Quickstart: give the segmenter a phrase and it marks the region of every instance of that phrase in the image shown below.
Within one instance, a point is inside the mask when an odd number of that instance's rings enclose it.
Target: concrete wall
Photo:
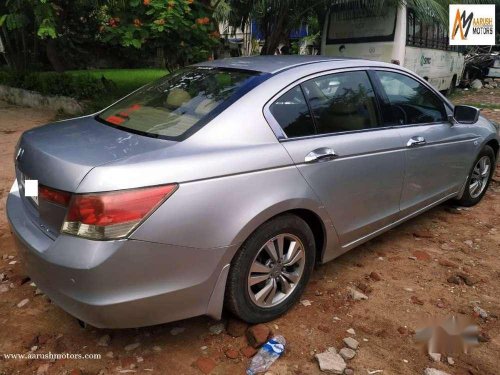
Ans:
[[[68,114],[75,115],[81,114],[83,111],[83,106],[76,100],[70,97],[58,96],[45,96],[37,92],[1,85],[0,86],[0,100],[6,101],[13,104],[31,107],[40,107],[52,109],[58,111],[60,110]]]

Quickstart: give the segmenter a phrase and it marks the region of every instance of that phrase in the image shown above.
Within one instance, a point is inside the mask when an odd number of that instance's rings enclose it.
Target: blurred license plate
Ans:
[[[25,195],[25,198],[38,208],[39,204],[38,196],[26,196],[26,189],[25,191],[26,184],[26,180],[31,180],[29,177],[23,174],[22,173],[21,182],[22,190],[22,194]]]

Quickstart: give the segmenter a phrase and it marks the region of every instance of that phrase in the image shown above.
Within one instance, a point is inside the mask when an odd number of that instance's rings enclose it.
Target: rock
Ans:
[[[112,358],[110,359],[114,358],[114,353],[111,351],[108,352],[104,355],[108,358]]]
[[[460,277],[467,286],[473,286],[476,282],[475,280],[465,273],[461,272],[456,274],[458,275],[456,276]]]
[[[447,361],[449,365],[453,366],[455,363],[454,359],[451,357],[447,357]]]
[[[29,299],[24,299],[18,303],[17,306],[18,308],[22,308],[24,306],[29,303]]]
[[[258,324],[247,328],[246,335],[248,342],[252,347],[257,348],[264,344],[267,340],[271,333],[269,327],[264,324]]]
[[[469,247],[473,247],[473,241],[471,240],[468,240],[464,241],[464,244],[468,245]]]
[[[404,327],[401,326],[397,328],[397,331],[402,335],[404,335],[408,333],[408,329]]]
[[[105,335],[101,337],[100,338],[97,343],[98,346],[105,347],[109,346],[109,344],[111,340],[111,336],[108,334]]]
[[[342,348],[339,352],[339,353],[345,360],[349,360],[353,358],[356,354],[357,353],[353,350],[349,348]]]
[[[4,293],[10,290],[9,286],[4,284],[1,284],[0,287],[0,294],[3,293]]]
[[[342,374],[347,367],[345,362],[341,355],[337,354],[334,348],[330,348],[325,352],[314,355],[317,360],[321,371],[327,372],[335,374]]]
[[[228,323],[226,327],[226,332],[233,337],[240,337],[244,335],[247,328],[248,328],[248,324],[240,320],[236,319],[229,319]]]
[[[250,346],[248,346],[241,348],[240,351],[245,357],[250,358],[254,356],[257,352],[257,349],[254,348]]]
[[[133,343],[126,346],[125,346],[124,350],[127,351],[132,351],[138,348],[141,344],[141,343],[136,342],[138,343]]]
[[[346,368],[344,371],[344,375],[354,375],[354,370],[350,368]]]
[[[11,265],[14,265],[18,262],[16,261],[12,261],[7,264]]]
[[[50,364],[48,363],[41,365],[37,368],[37,370],[36,374],[39,375],[43,375],[48,374]]]
[[[441,360],[441,356],[443,356],[439,353],[428,353],[430,358],[434,361],[436,362],[440,362]]]
[[[306,306],[311,306],[311,301],[307,300],[301,300],[300,302],[302,305],[308,307]]]
[[[438,262],[438,264],[445,267],[454,268],[458,268],[458,266],[457,264],[446,259],[439,259]]]
[[[321,324],[317,326],[318,330],[323,331],[321,332],[329,333],[330,331],[330,327],[327,325]]]
[[[214,360],[210,358],[206,357],[200,357],[196,360],[195,364],[202,373],[207,374],[208,374],[215,368],[216,364]]]
[[[410,297],[410,301],[414,304],[419,305],[423,305],[424,303],[420,298],[414,295],[413,295]]]
[[[356,301],[359,300],[367,300],[368,298],[368,296],[367,296],[361,292],[353,288],[350,288],[349,286],[348,291],[349,289],[349,294],[352,299]]]
[[[43,292],[38,288],[37,288],[34,293],[35,296],[38,296],[43,294]]]
[[[225,353],[226,356],[231,359],[235,359],[238,358],[239,354],[239,353],[236,349],[230,348],[226,350]]]
[[[480,307],[476,305],[477,306],[474,306],[473,310],[476,315],[481,317],[482,319],[486,319],[488,318],[488,314],[485,310]]]
[[[185,328],[183,327],[175,327],[170,330],[170,334],[174,336],[178,335],[184,332],[185,330]]]
[[[479,90],[483,87],[483,83],[478,79],[474,79],[470,84],[470,88],[475,90]]]
[[[371,287],[366,284],[362,282],[358,282],[356,285],[358,289],[362,291],[365,294],[369,294],[374,290]]]
[[[161,352],[162,350],[163,349],[159,346],[153,346],[153,351],[157,352]]]
[[[144,362],[144,358],[139,356],[140,357],[136,357],[137,362],[140,363]]]
[[[218,335],[222,333],[223,332],[225,328],[225,324],[221,322],[221,323],[216,324],[209,327],[209,329],[210,333],[214,335]]]
[[[358,348],[359,344],[359,342],[353,338],[349,337],[345,338],[344,337],[343,341],[347,347],[348,347],[355,350]]]
[[[431,258],[430,254],[425,251],[421,250],[417,250],[413,251],[413,256],[417,258],[417,260],[426,261],[430,261],[431,259]]]
[[[37,337],[37,341],[39,345],[44,345],[53,337],[50,335],[42,334]]]
[[[381,281],[382,279],[382,278],[379,273],[378,273],[374,271],[372,271],[369,276],[370,276],[371,279],[375,281]]]
[[[349,329],[345,331],[351,335],[355,335],[356,334],[354,329],[353,328],[349,328]]]
[[[0,282],[2,282],[6,280],[7,280],[7,275],[4,273],[0,273]]]
[[[450,375],[450,374],[443,371],[432,368],[426,368],[424,371],[424,375]]]
[[[429,232],[431,231],[425,230],[418,230],[413,232],[413,236],[419,238],[433,238],[433,235]]]
[[[24,275],[15,275],[11,277],[10,278],[10,282],[14,284],[14,286],[18,287],[28,282],[30,279],[28,276]]]
[[[447,282],[450,283],[460,285],[462,281],[462,279],[456,275],[452,275],[447,278]]]
[[[489,342],[491,339],[487,332],[479,332],[477,338],[479,342]]]
[[[449,213],[457,215],[461,215],[462,213],[461,211],[454,207],[445,207],[445,211]]]

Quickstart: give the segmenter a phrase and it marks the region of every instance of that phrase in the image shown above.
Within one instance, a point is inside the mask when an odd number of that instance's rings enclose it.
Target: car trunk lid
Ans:
[[[66,207],[42,200],[38,200],[26,197],[24,193],[24,180],[29,179],[38,180],[40,184],[50,188],[72,193],[76,191],[83,178],[95,167],[133,156],[172,146],[177,142],[143,136],[132,133],[100,123],[92,117],[83,117],[76,119],[54,123],[33,129],[24,133],[19,144],[19,150],[16,156],[16,174],[25,207],[31,219],[45,232],[52,237],[57,236],[66,214]]]

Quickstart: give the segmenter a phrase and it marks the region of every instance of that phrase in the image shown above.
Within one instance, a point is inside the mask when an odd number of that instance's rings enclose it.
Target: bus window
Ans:
[[[327,44],[358,43],[380,41],[393,41],[396,21],[396,7],[393,6],[380,9],[376,2],[371,1],[362,6],[356,1],[334,4],[331,8],[328,23]]]

